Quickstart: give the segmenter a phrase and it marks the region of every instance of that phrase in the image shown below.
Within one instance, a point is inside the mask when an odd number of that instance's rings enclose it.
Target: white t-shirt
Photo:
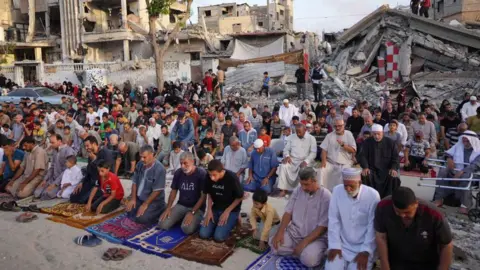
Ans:
[[[86,116],[89,124],[92,126],[94,125],[96,117],[98,117],[98,114],[95,112],[91,113],[87,113]]]
[[[107,113],[108,115],[109,111],[108,108],[105,107],[102,109],[99,108],[97,111],[98,116],[102,117],[104,113]]]

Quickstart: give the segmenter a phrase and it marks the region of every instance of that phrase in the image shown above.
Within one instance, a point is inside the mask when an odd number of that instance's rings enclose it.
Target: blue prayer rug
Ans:
[[[267,250],[267,251],[251,264],[247,268],[247,270],[269,270],[273,269],[280,270],[308,270],[313,269],[303,265],[298,258],[287,256],[278,256],[273,254],[271,250]]]
[[[105,239],[110,242],[115,243],[122,244],[128,239],[143,232],[145,232],[152,228],[152,225],[146,225],[137,223],[131,220],[127,215],[127,212],[118,216],[105,221],[99,224],[90,226],[85,230],[97,236]]]
[[[153,228],[145,232],[139,234],[126,240],[123,244],[149,254],[153,254],[165,258],[169,258],[173,256],[162,252],[172,249],[185,240],[188,236],[182,231],[180,226],[176,226],[167,231],[157,228]]]

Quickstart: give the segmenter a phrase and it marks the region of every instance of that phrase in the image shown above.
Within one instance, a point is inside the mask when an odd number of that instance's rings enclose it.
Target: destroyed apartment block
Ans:
[[[480,90],[479,78],[480,66],[480,33],[418,16],[403,11],[390,9],[385,5],[359,21],[359,22],[336,37],[333,53],[324,59],[327,71],[334,81],[326,83],[325,88],[330,95],[375,100],[386,92],[381,90],[397,90],[402,88],[406,85],[412,85],[415,89],[411,92],[422,97],[437,99],[437,95],[431,93],[432,89],[438,92],[438,98],[448,98],[452,96],[441,94],[456,89],[475,91]],[[452,78],[433,85],[423,80],[421,74],[426,71],[430,78],[436,74],[441,78]],[[473,83],[469,80],[456,80],[455,78],[468,77],[478,83]]]

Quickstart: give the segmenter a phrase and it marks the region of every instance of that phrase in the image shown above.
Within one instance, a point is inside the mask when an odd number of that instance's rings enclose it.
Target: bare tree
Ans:
[[[25,41],[28,43],[30,43],[34,40],[33,39],[35,32],[35,15],[36,13],[35,0],[28,0],[28,12],[29,20],[27,36]]]
[[[176,22],[172,31],[168,33],[163,46],[158,43],[157,32],[157,21],[162,14],[170,14],[170,5],[178,1],[174,0],[144,0],[146,1],[149,18],[149,35],[151,43],[153,47],[156,70],[156,76],[157,86],[160,92],[163,92],[164,76],[163,78],[164,64],[164,57],[169,47],[180,31],[182,26],[185,26],[187,21],[191,15],[191,7],[193,0],[187,0],[185,1],[187,5],[185,13],[176,16]]]

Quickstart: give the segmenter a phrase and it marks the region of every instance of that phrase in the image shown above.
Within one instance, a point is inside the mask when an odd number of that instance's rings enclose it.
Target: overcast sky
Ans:
[[[357,22],[365,16],[379,7],[383,4],[389,4],[391,8],[399,5],[408,5],[411,0],[385,0],[381,1],[375,0],[294,0],[294,26],[296,31],[314,31],[318,33],[324,31],[338,31],[351,26]],[[205,6],[231,2],[236,2],[233,0],[193,0],[193,7],[194,15],[192,18],[192,22],[197,22],[198,11],[197,6]],[[238,4],[247,2],[250,5],[266,5],[266,0],[244,0],[242,1],[237,1]]]

